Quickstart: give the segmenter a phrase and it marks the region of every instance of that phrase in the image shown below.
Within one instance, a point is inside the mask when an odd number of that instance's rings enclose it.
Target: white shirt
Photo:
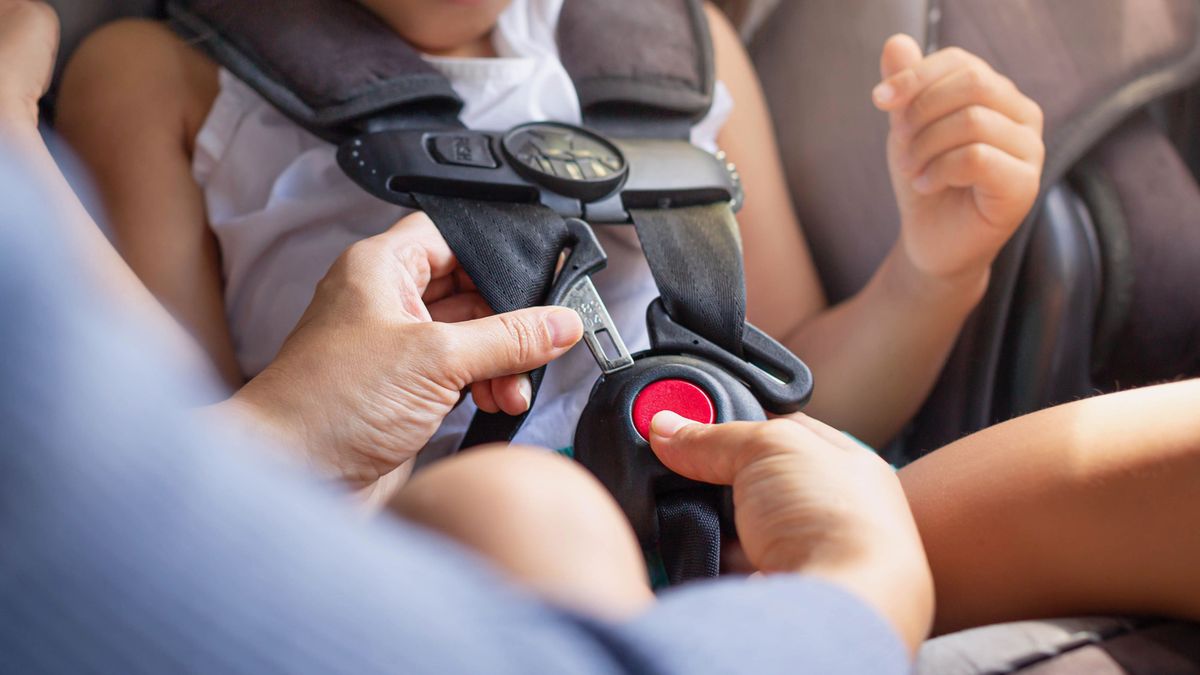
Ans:
[[[209,223],[218,239],[222,255],[226,310],[238,362],[245,376],[254,376],[271,361],[309,303],[317,284],[337,257],[355,241],[383,232],[409,211],[376,199],[351,182],[336,165],[335,148],[294,124],[231,73],[220,71],[220,92],[196,140],[192,173],[203,190]],[[579,124],[582,116],[573,83],[560,62],[555,37],[563,0],[514,0],[498,19],[493,39],[499,58],[426,58],[446,76],[465,103],[460,118],[468,128],[501,131],[531,121],[554,121]],[[632,227],[598,227],[598,236],[609,256],[609,266],[593,279],[631,352],[649,348],[644,311],[658,294]],[[515,441],[557,449],[572,445],[575,426],[599,371],[590,353],[581,345],[550,366],[533,411]],[[715,103],[707,118],[693,130],[693,143],[713,152],[717,135],[733,106],[727,90],[718,84]],[[457,445],[475,409],[468,401],[448,418],[430,444]]]

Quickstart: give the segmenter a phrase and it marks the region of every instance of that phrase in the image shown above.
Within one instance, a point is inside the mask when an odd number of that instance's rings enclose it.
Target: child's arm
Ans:
[[[140,279],[202,345],[230,385],[242,384],[225,319],[219,254],[214,237],[208,227],[201,193],[191,174],[192,142],[217,93],[216,67],[157,23],[128,21],[108,26],[89,38],[75,55],[64,77],[56,126],[93,173],[106,208],[119,250]]]
[[[1195,575],[1200,566],[1200,510],[1196,503],[1200,478],[1200,381],[1187,381],[1083,400],[1013,420],[966,437],[904,468],[899,474],[918,524],[934,575],[937,603],[936,632],[943,633],[979,625],[1037,617],[1100,614],[1171,615],[1200,621],[1200,586]]]
[[[1031,207],[1038,190],[1042,157],[1040,109],[979,59],[951,49],[923,60],[919,48],[908,38],[894,38],[885,48],[883,70],[893,88],[892,100],[876,102],[894,113],[888,156],[903,218],[900,239],[863,291],[835,307],[828,307],[789,197],[770,119],[755,72],[734,30],[716,10],[709,11],[716,47],[718,77],[731,89],[736,106],[718,141],[739,168],[748,194],[741,218],[746,261],[749,319],[798,353],[812,368],[819,383],[809,413],[876,444],[888,440],[916,413],[936,380],[965,319],[986,290],[991,261]],[[928,166],[930,182],[914,186],[915,178]]]

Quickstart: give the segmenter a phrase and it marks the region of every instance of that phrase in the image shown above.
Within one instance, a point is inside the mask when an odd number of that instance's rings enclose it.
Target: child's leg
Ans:
[[[575,463],[544,451],[505,447],[494,449],[473,450],[441,462],[415,475],[391,504],[404,517],[441,532],[480,552],[503,570],[548,598],[608,616],[624,616],[638,612],[653,600],[644,560],[632,531],[616,503],[593,477]]]
[[[937,595],[936,631],[941,632],[1012,619],[1086,613],[1149,613],[1200,619],[1200,381],[1190,381],[1085,400],[1018,419],[963,439],[905,468],[900,474],[930,557]]]

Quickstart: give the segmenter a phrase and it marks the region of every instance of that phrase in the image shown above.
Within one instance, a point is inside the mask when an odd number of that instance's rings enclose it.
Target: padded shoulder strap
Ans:
[[[385,125],[393,127],[450,128],[461,126],[456,118],[463,104],[445,77],[426,63],[417,52],[374,15],[356,3],[343,0],[169,0],[168,9],[174,28],[247,83],[300,125],[333,142]]]
[[[445,77],[426,63],[417,52],[370,12],[348,0],[168,0],[168,11],[175,29],[255,89],[298,124],[335,143],[365,131],[382,128],[457,128],[462,103]],[[559,23],[560,54],[578,89],[586,125],[618,137],[687,138],[691,125],[705,115],[711,106],[714,76],[711,40],[701,0],[566,0]]]
[[[575,82],[583,110],[585,125],[615,136],[686,137],[692,125],[707,113],[712,104],[714,80],[713,50],[707,21],[701,0],[566,0],[559,23],[559,47],[561,60]]]

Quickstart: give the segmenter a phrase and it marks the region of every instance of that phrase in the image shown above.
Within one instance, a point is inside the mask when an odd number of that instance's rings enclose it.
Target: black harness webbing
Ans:
[[[630,213],[637,229],[639,239],[667,310],[674,320],[737,356],[741,357],[745,318],[745,292],[743,258],[736,220],[728,203],[672,209],[631,209]]]
[[[546,303],[559,255],[567,244],[568,235],[564,219],[549,208],[534,204],[517,204],[419,195],[413,195],[421,208],[433,221],[489,306],[499,314]]]
[[[721,527],[719,514],[711,488],[695,488],[657,495],[657,504],[660,538],[660,552],[669,581],[675,585],[691,580],[716,577],[720,573]]]
[[[735,217],[729,203],[672,209],[630,210],[646,258],[668,313],[675,321],[738,357],[742,357],[746,315],[743,255]],[[693,579],[713,577],[718,575],[722,540],[719,513],[720,492],[707,488],[694,488],[656,495],[660,537],[660,550],[671,584]]]

